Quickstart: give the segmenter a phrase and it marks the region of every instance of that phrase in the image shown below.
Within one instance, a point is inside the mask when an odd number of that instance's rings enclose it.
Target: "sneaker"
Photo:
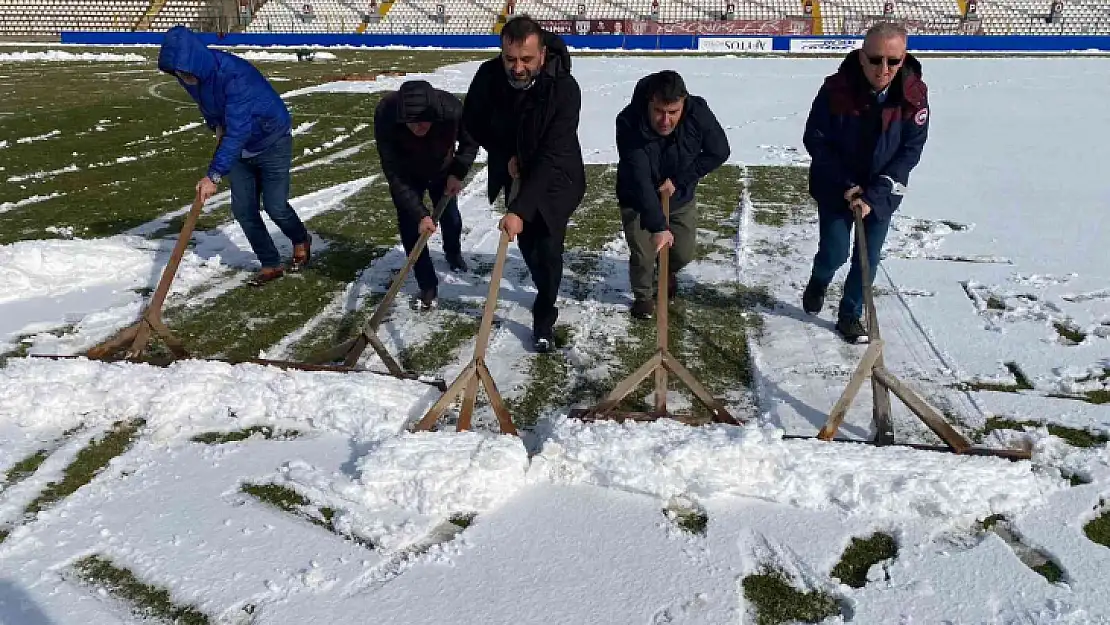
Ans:
[[[802,302],[803,310],[809,315],[819,314],[823,307],[825,295],[825,289],[810,279],[805,288],[802,297]]]
[[[867,331],[860,318],[852,317],[841,317],[836,324],[836,330],[847,342],[852,343],[866,342],[868,336]]]
[[[641,319],[651,319],[655,311],[655,302],[651,300],[636,299],[631,307],[631,314],[634,318]]]
[[[448,255],[447,259],[450,269],[457,272],[464,273],[469,271],[468,265],[461,253],[458,254]]]
[[[290,268],[290,272],[297,273],[307,266],[311,258],[311,238],[302,243],[294,245]]]
[[[435,308],[437,305],[437,287],[432,287],[428,289],[421,289],[418,297],[417,304],[418,310],[429,310]]]
[[[280,265],[275,267],[264,267],[247,281],[249,286],[259,287],[283,276],[284,272],[284,267]]]

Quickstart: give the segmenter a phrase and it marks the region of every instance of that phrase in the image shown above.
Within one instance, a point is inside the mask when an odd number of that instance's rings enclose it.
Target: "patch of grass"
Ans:
[[[792,587],[780,571],[768,570],[762,573],[750,575],[743,579],[742,584],[745,599],[756,607],[756,625],[777,625],[794,622],[817,623],[841,613],[840,607],[834,598],[818,591],[801,592]]]
[[[708,516],[700,507],[680,505],[676,503],[673,503],[663,510],[665,516],[683,530],[691,534],[705,536],[708,524]]]
[[[243,429],[227,432],[209,432],[196,435],[189,440],[195,442],[213,445],[242,441],[255,436],[260,436],[265,439],[282,441],[296,439],[303,434],[296,430],[289,430],[275,431],[271,426],[252,426]]]
[[[733,252],[736,240],[739,233],[739,206],[744,185],[742,169],[735,166],[722,166],[701,180],[697,192],[699,230],[704,231],[708,229],[713,233],[713,240],[709,242],[699,241],[695,258],[703,259],[712,252],[722,250],[730,254]]]
[[[990,309],[1003,311],[1008,309],[1005,304],[1000,298],[993,296],[989,296],[986,302],[986,308]]]
[[[772,227],[783,227],[786,223],[784,216],[781,212],[760,208],[754,210],[753,219],[755,223]]]
[[[1001,515],[992,515],[979,524],[978,532],[990,531],[1006,542],[1018,559],[1031,570],[1037,573],[1053,584],[1066,581],[1066,577],[1056,561],[1046,552],[1031,547],[1022,542],[1012,529],[1010,520]]]
[[[464,343],[476,335],[480,324],[478,320],[471,316],[445,311],[447,314],[441,326],[421,343],[403,348],[399,354],[399,363],[406,370],[418,373],[433,374],[454,360],[456,350]]]
[[[42,449],[34,453],[13,465],[6,474],[4,478],[3,484],[5,488],[10,488],[33,474],[49,456],[49,450]]]
[[[1007,361],[1005,366],[1013,376],[1019,389],[1028,390],[1032,390],[1034,387],[1032,383],[1020,367],[1015,361]]]
[[[1071,325],[1060,322],[1054,322],[1053,325],[1058,335],[1072,343],[1078,344],[1083,342],[1086,338],[1086,334],[1080,331]]]
[[[102,438],[93,441],[80,451],[65,470],[61,481],[48,483],[42,493],[25,508],[25,517],[32,518],[41,511],[46,509],[90,482],[115,458],[123,454],[130,448],[145,420],[136,419],[128,421],[118,421]]]
[[[1106,547],[1110,547],[1110,510],[1106,510],[1101,514],[1090,521],[1084,526],[1084,533],[1090,540]],[[1100,507],[1105,505],[1105,501],[1100,501]]]
[[[964,231],[968,229],[968,225],[949,220],[941,220],[940,222],[955,231]]]
[[[1046,427],[1049,433],[1062,439],[1070,445],[1075,447],[1086,448],[1101,446],[1110,441],[1110,437],[1102,434],[1055,424],[1030,421],[1022,421],[993,416],[988,418],[981,432],[981,437],[995,430],[1011,430],[1022,431],[1025,426],[1037,428]]]
[[[450,517],[449,522],[462,529],[467,529],[473,522],[477,515],[473,513],[467,513],[465,514],[455,514]]]
[[[896,558],[898,554],[897,545],[893,537],[886,533],[876,532],[866,539],[853,537],[850,544],[845,550],[840,560],[831,572],[831,576],[854,588],[861,588],[866,585],[868,572],[873,565],[883,561]]]
[[[1065,580],[1064,574],[1061,568],[1052,560],[1048,560],[1042,564],[1030,567],[1033,571],[1039,574],[1051,583],[1058,583]]]
[[[567,230],[565,246],[568,250],[580,250],[594,252],[600,251],[606,243],[615,238],[623,236],[620,208],[615,195],[616,171],[615,165],[586,165],[586,176],[587,190],[582,202],[573,214]]]
[[[1098,390],[1089,391],[1085,393],[1086,401],[1093,404],[1105,404],[1110,403],[1110,390],[1106,389],[1100,389]]]
[[[305,497],[290,488],[275,484],[253,484],[247,483],[242,485],[241,490],[263,502],[311,523],[368,549],[376,548],[369,540],[356,535],[343,533],[336,528],[334,524],[336,510],[327,506],[321,507],[315,506]]]
[[[133,615],[141,619],[155,619],[176,625],[209,625],[211,621],[209,617],[192,606],[183,606],[175,603],[167,590],[141,582],[130,570],[118,566],[98,555],[90,555],[74,563],[74,569],[80,579],[89,584],[99,587],[129,603]]]
[[[564,398],[569,379],[569,366],[562,354],[555,352],[546,354],[538,354],[530,360],[528,374],[529,381],[523,393],[518,397],[504,400],[516,426],[521,429],[530,429],[534,427],[544,409],[556,404]],[[560,343],[556,337],[556,347]]]

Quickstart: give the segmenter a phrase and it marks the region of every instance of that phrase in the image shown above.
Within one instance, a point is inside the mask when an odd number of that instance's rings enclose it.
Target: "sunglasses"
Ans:
[[[867,60],[871,65],[876,66],[883,64],[885,59],[886,66],[891,67],[898,67],[903,61],[904,57],[884,57],[881,55],[866,55]]]

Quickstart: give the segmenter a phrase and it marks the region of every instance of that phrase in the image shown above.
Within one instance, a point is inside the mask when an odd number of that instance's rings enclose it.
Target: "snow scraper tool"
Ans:
[[[667,407],[668,372],[674,374],[711,412],[713,422],[735,425],[741,424],[670,352],[668,346],[668,308],[669,248],[665,247],[659,253],[656,315],[657,319],[657,350],[651,357],[614,388],[609,395],[596,406],[588,409],[572,409],[567,417],[586,421],[613,420],[620,422],[630,419],[637,421],[652,421],[665,417],[692,425],[696,423],[689,417],[669,413]],[[655,410],[648,412],[624,412],[616,410],[621,401],[652,373],[655,373]],[[669,194],[664,194],[661,199],[665,219],[669,220]]]
[[[857,251],[861,269],[868,326],[869,345],[842,394],[831,410],[828,420],[816,436],[818,440],[869,444],[881,446],[895,445],[919,449],[969,455],[994,456],[1017,460],[1031,458],[1030,451],[1022,449],[998,449],[976,446],[965,436],[950,425],[939,411],[885,368],[883,361],[883,342],[880,333],[871,284],[869,263],[861,261],[867,258],[866,241],[862,217],[859,211],[855,211],[855,227]],[[877,434],[873,440],[835,438],[851,404],[869,373],[871,378],[873,398],[873,419]],[[943,446],[918,444],[896,443],[891,418],[890,392],[894,393],[907,407],[916,416],[947,444]],[[814,438],[810,436],[787,435],[787,439]]]
[[[359,335],[331,348],[308,357],[307,362],[315,364],[323,364],[341,361],[345,367],[354,367],[368,345],[372,347],[388,370],[389,374],[399,378],[417,379],[436,386],[443,392],[447,389],[445,381],[441,379],[428,380],[420,378],[415,374],[404,370],[395,358],[391,355],[377,335],[377,331],[389,312],[409,273],[426,246],[431,234],[423,232],[408,256],[405,264],[394,278],[388,290],[371,317],[363,327]],[[437,225],[452,197],[445,193],[434,209],[432,218]]]
[[[137,322],[124,329],[111,338],[89,349],[82,355],[31,355],[39,358],[67,359],[85,357],[92,360],[141,362],[158,366],[167,366],[178,360],[192,358],[181,340],[172,333],[162,320],[162,308],[187,247],[204,204],[198,194],[190,208],[169,259],[151,299]],[[205,360],[234,364],[251,363],[289,369],[297,369],[311,371],[360,372],[379,373],[349,366],[334,366],[266,359],[220,359],[210,358]],[[171,355],[167,357],[152,357],[143,355],[149,343],[155,335],[164,342]]]

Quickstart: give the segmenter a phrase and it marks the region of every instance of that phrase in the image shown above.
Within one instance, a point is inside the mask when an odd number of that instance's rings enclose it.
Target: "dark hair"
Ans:
[[[501,31],[500,35],[502,42],[517,43],[523,43],[529,36],[534,35],[538,37],[540,48],[545,47],[543,30],[539,23],[527,15],[521,15],[511,19],[505,23]]]
[[[649,76],[646,85],[645,94],[649,101],[656,100],[664,104],[671,104],[685,98],[689,95],[683,80],[679,74],[672,70],[664,70]]]

